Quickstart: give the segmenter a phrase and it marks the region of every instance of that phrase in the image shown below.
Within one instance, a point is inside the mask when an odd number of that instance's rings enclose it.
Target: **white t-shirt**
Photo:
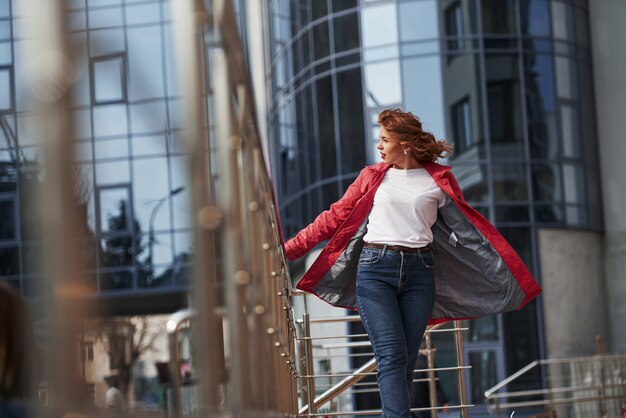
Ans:
[[[367,231],[364,237],[365,242],[393,245],[400,245],[415,248],[419,248],[430,244],[433,238],[431,228],[437,217],[437,209],[445,203],[445,194],[424,168],[406,170],[390,168],[386,174],[375,194],[373,206],[369,216]]]

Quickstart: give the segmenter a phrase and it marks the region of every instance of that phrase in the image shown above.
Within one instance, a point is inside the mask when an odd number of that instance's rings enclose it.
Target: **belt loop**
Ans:
[[[384,244],[382,251],[380,255],[380,257],[384,257],[385,254],[388,246],[387,244]]]

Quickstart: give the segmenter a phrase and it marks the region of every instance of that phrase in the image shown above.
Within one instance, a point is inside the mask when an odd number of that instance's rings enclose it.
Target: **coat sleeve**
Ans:
[[[303,229],[294,237],[286,242],[284,246],[285,256],[290,260],[294,260],[301,257],[307,253],[320,242],[331,238],[346,219],[354,207],[356,203],[366,190],[364,190],[366,181],[366,168],[361,171],[359,175],[346,191],[341,199],[331,205],[329,209],[321,213],[313,222]]]

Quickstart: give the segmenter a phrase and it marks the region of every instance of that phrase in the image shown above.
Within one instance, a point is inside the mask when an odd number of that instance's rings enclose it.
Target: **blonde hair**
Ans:
[[[429,132],[423,130],[421,122],[418,117],[410,112],[404,112],[399,109],[385,109],[379,115],[378,120],[378,124],[383,127],[396,138],[400,141],[401,145],[409,148],[419,162],[434,162],[439,158],[447,157],[452,153],[453,145],[449,144],[442,140],[438,140]]]

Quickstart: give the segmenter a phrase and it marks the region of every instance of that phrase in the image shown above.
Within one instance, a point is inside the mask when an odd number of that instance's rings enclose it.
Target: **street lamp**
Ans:
[[[148,258],[150,269],[150,274],[148,278],[148,284],[150,284],[154,278],[153,257],[153,247],[155,242],[154,231],[154,220],[156,215],[158,211],[167,200],[183,191],[185,189],[184,185],[172,190],[165,196],[160,199],[152,210],[149,221],[149,253]]]

